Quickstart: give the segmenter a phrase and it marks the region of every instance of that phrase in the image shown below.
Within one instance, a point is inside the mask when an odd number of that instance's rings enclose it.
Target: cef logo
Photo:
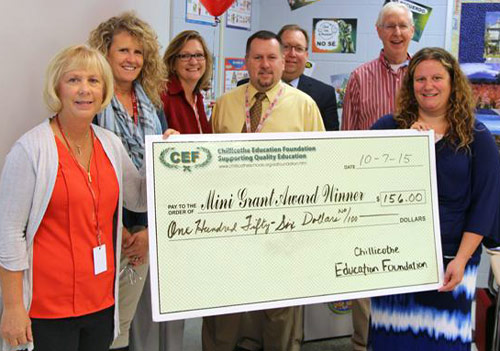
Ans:
[[[212,157],[210,150],[206,148],[202,147],[197,147],[193,149],[178,149],[174,147],[170,147],[165,149],[160,153],[159,158],[160,162],[166,167],[172,169],[181,169],[186,172],[191,172],[193,168],[201,168],[206,166],[211,163]]]

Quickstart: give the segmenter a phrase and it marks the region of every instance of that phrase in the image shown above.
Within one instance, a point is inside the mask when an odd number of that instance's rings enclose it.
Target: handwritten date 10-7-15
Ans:
[[[400,153],[396,154],[384,153],[382,154],[362,154],[360,158],[359,165],[360,167],[367,166],[374,166],[395,165],[407,165],[411,163],[412,159],[412,154],[408,153]]]

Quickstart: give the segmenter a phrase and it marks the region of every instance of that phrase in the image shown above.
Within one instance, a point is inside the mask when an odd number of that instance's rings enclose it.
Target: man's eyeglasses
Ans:
[[[289,52],[293,49],[296,51],[294,52],[301,54],[306,52],[307,50],[307,48],[301,46],[283,45],[283,51],[285,52]]]
[[[195,54],[178,54],[176,57],[182,61],[185,62],[186,62],[192,59],[190,58],[195,58],[197,62],[198,61],[202,61],[205,60],[205,55],[202,53],[197,53]]]
[[[411,29],[410,25],[406,24],[384,24],[380,26],[382,27],[382,28],[388,31],[394,32],[398,27],[401,32],[407,32]]]

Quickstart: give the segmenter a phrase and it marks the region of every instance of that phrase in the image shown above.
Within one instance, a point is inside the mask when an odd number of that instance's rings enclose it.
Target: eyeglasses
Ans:
[[[195,58],[197,62],[198,61],[202,61],[205,60],[205,55],[202,53],[198,53],[194,54],[180,54],[176,55],[176,58],[180,59],[181,61],[186,62],[191,60],[191,58]]]
[[[406,24],[384,24],[380,26],[382,27],[382,28],[388,31],[394,32],[398,27],[401,32],[407,32],[411,29],[410,25]]]
[[[301,46],[283,45],[283,51],[285,52],[289,52],[293,49],[296,51],[294,52],[301,54],[306,52],[307,50],[307,48]]]

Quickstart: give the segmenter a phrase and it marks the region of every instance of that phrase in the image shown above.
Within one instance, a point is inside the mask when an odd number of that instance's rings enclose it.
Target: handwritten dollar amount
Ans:
[[[416,204],[424,204],[426,201],[425,191],[421,190],[414,191],[401,191],[385,192],[381,192],[377,197],[377,202],[380,202],[381,206],[407,205]]]

